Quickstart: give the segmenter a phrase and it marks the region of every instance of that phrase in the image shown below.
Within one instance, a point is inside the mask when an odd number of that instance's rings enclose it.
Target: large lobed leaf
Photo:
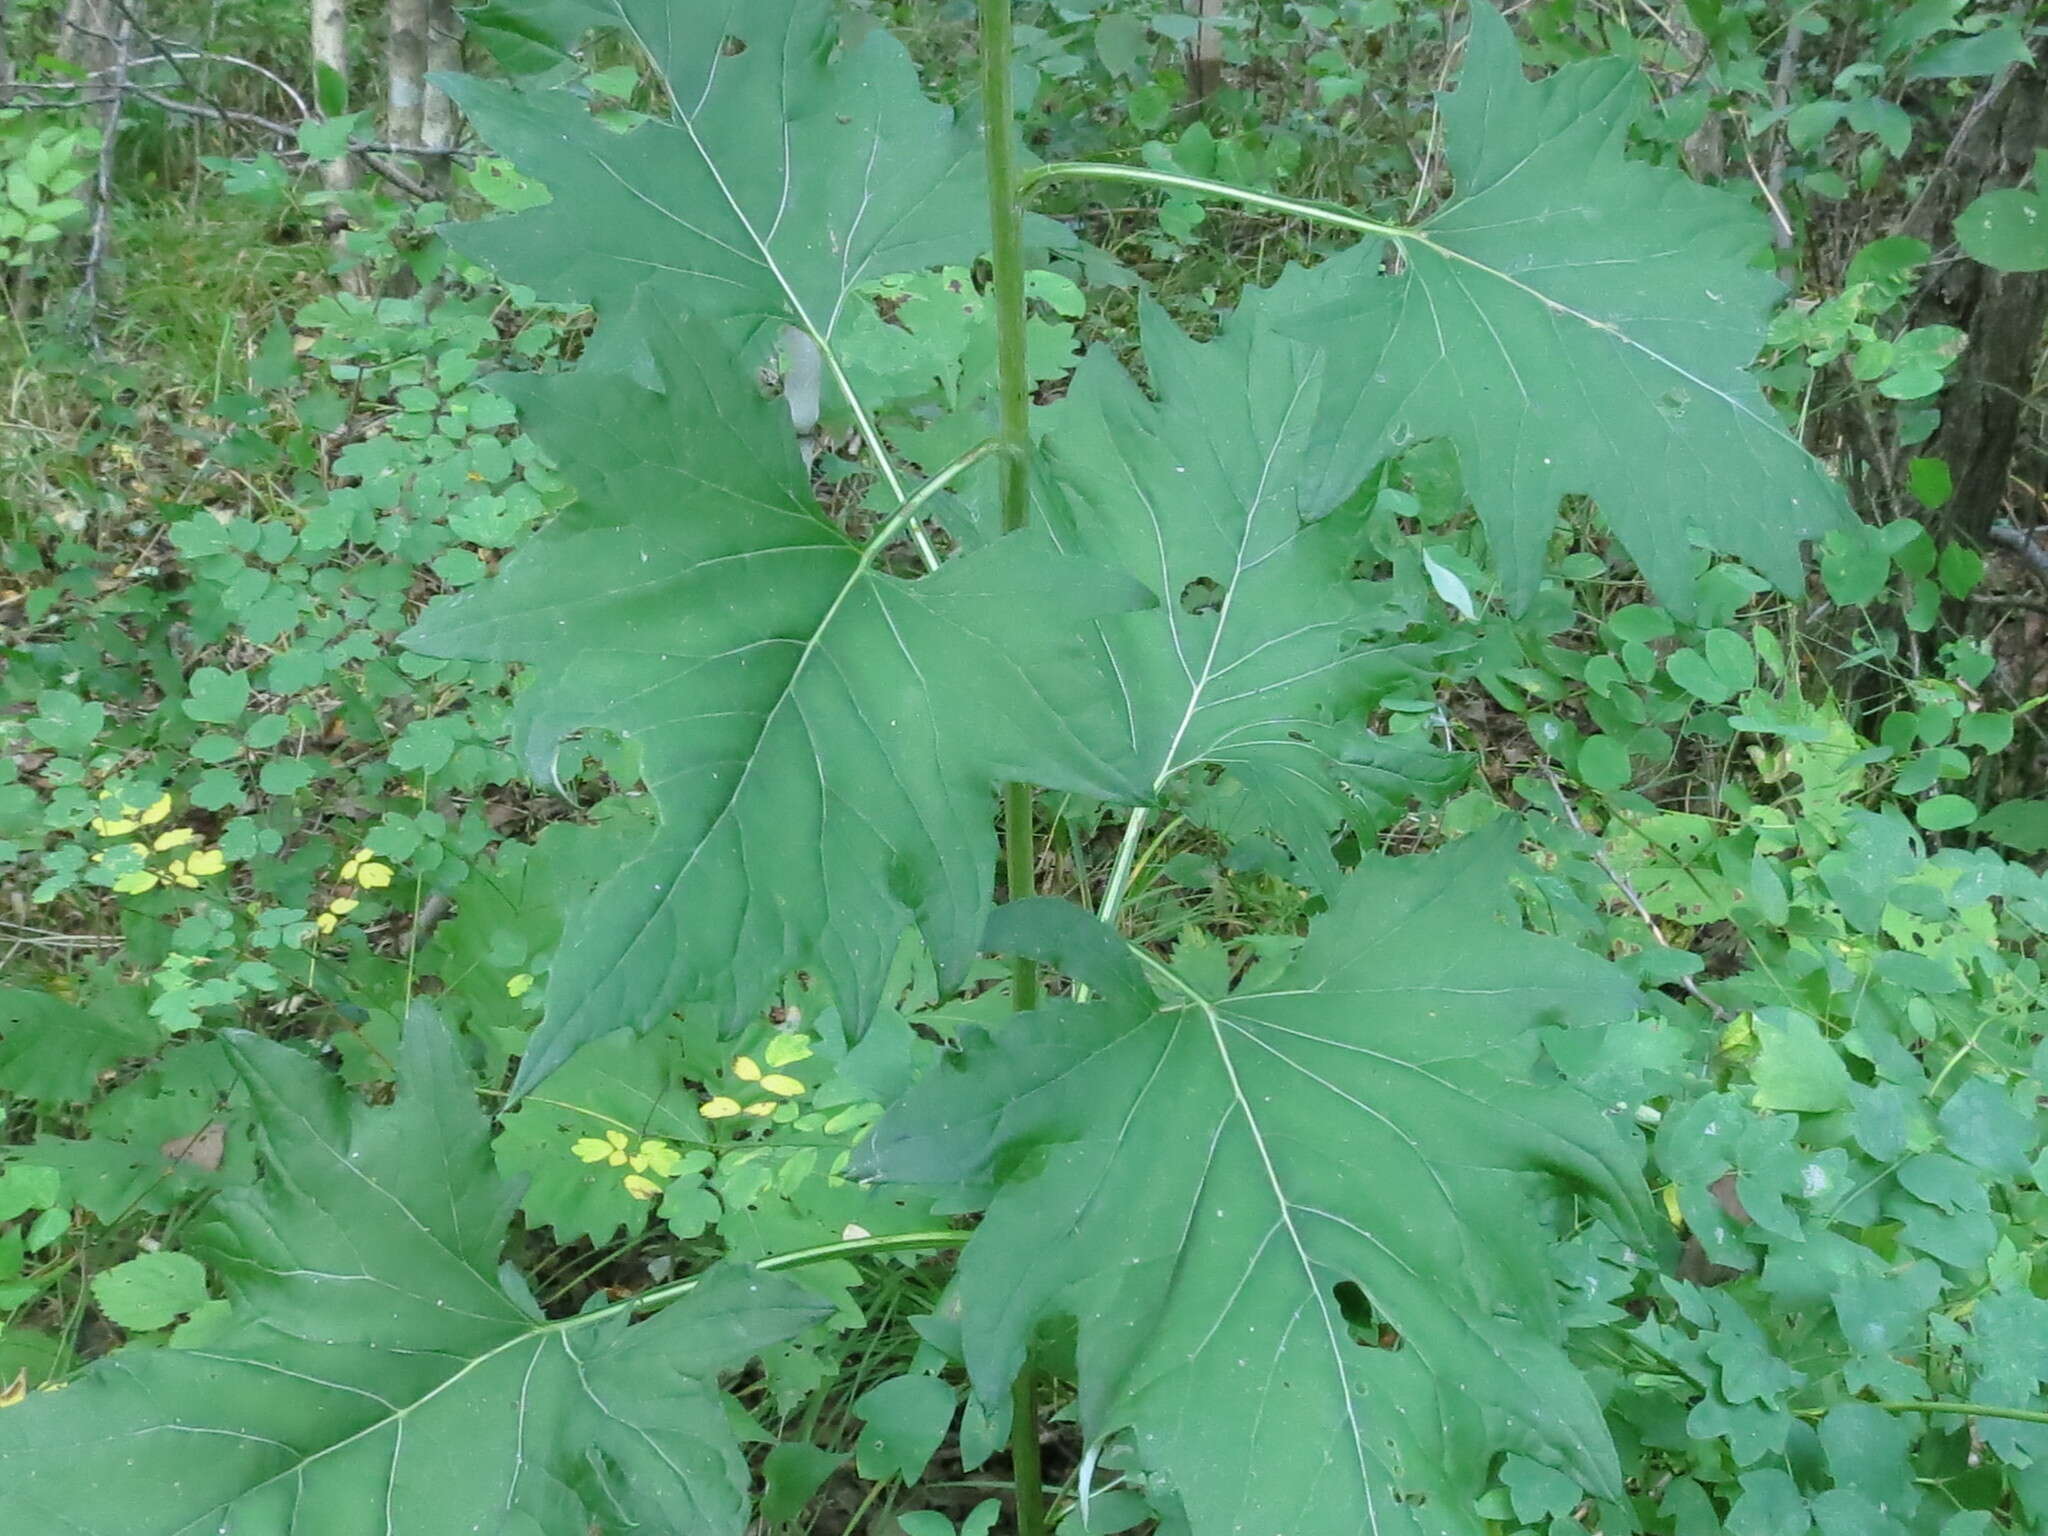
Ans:
[[[1225,767],[1242,783],[1265,827],[1285,839],[1325,887],[1337,880],[1328,828],[1346,820],[1366,837],[1408,809],[1418,795],[1456,777],[1455,763],[1444,754],[1375,737],[1358,723],[1387,689],[1415,669],[1406,647],[1384,641],[1375,584],[1353,579],[1360,546],[1353,519],[1309,520],[1305,496],[1345,449],[1315,433],[1326,370],[1324,355],[1269,323],[1264,296],[1255,295],[1213,343],[1196,344],[1149,302],[1141,311],[1149,397],[1106,351],[1087,357],[1062,403],[1042,413],[1047,439],[1037,497],[1040,516],[1060,547],[1136,577],[1155,594],[1149,610],[1100,621],[1090,638],[1111,688],[1115,730],[1134,779],[1156,794],[1198,764]]]
[[[1556,1466],[1600,1494],[1619,1493],[1614,1456],[1593,1395],[1562,1353],[1534,1206],[1544,1185],[1580,1192],[1639,1241],[1651,1228],[1635,1159],[1595,1105],[1545,1072],[1537,1037],[1545,1025],[1606,1023],[1632,1011],[1634,994],[1613,969],[1566,944],[1525,933],[1513,917],[1511,848],[1488,835],[1431,856],[1374,860],[1352,877],[1288,971],[1269,987],[1210,997],[1178,977],[1145,987],[1130,956],[1070,931],[1055,945],[1016,940],[1062,963],[1105,995],[1086,1006],[1053,1005],[969,1046],[955,1065],[928,1078],[879,1125],[866,1153],[870,1173],[902,1182],[963,1184],[987,1198],[987,1214],[964,1252],[956,1288],[971,1379],[995,1413],[1038,1322],[1063,1315],[1078,1322],[1082,1418],[1089,1443],[1128,1429],[1146,1466],[1176,1492],[1195,1531],[1401,1536],[1479,1531],[1470,1509],[1496,1452],[1509,1449]],[[1035,904],[1003,922],[1012,935],[1049,926]],[[1398,1348],[1374,1348],[1383,1325],[1398,1334]],[[1345,1315],[1352,1286],[1371,1310]]]
[[[190,1347],[122,1351],[96,1364],[77,1383],[0,1414],[0,1475],[10,1527],[105,1536],[270,1536],[409,1536],[470,1531],[579,1536],[598,1526],[686,1536],[742,1530],[748,1477],[713,1378],[828,1310],[789,1281],[736,1267],[711,1272],[696,1290],[645,1324],[614,1313],[550,1323],[499,1259],[513,1200],[495,1173],[468,1071],[443,1027],[422,1011],[405,1035],[398,1104],[375,1110],[350,1097],[332,1074],[288,1048],[239,1034],[231,1044],[253,1096],[267,1174],[253,1190],[222,1197],[219,1219],[193,1247],[228,1278],[235,1320],[224,1336]]]
[[[495,580],[433,606],[405,643],[434,654],[527,662],[533,679],[520,704],[529,753],[545,776],[562,737],[586,726],[619,731],[638,742],[662,823],[643,852],[570,914],[548,984],[548,1012],[521,1066],[521,1091],[599,1034],[653,1023],[683,999],[744,1016],[798,966],[819,969],[854,1020],[870,1012],[906,924],[916,922],[949,978],[972,958],[990,898],[992,784],[1015,777],[1118,800],[1140,793],[1086,743],[1099,685],[1074,639],[1098,614],[1144,600],[1126,579],[1055,553],[1037,536],[1008,537],[915,583],[883,574],[815,504],[784,414],[741,384],[727,351],[704,325],[641,307],[611,334],[630,337],[564,377],[504,381],[531,435],[554,456],[582,498],[510,560]]]
[[[1443,107],[1446,155],[1457,193],[1416,232],[1398,239],[1398,272],[1381,275],[1387,247],[1376,238],[1275,287],[1274,304],[1296,309],[1295,330],[1329,348],[1312,437],[1339,446],[1308,496],[1313,507],[1335,506],[1378,459],[1420,438],[1452,439],[1509,593],[1523,599],[1535,590],[1561,495],[1588,493],[1668,604],[1688,601],[1692,540],[1745,560],[1788,590],[1801,581],[1800,545],[1848,516],[1841,490],[1783,426],[1750,372],[1781,285],[1754,260],[1767,243],[1762,221],[1740,196],[1625,157],[1624,145],[1642,87],[1638,70],[1621,57],[1576,64],[1535,83],[1524,79],[1515,37],[1492,7],[1475,4],[1464,69]]]
[[[443,82],[483,138],[553,194],[546,206],[457,229],[455,243],[508,276],[553,296],[620,310],[644,287],[666,312],[679,309],[705,319],[794,323],[829,344],[855,288],[882,277],[934,265],[972,263],[988,246],[979,134],[925,97],[901,43],[880,26],[843,52],[835,0],[599,0],[585,9],[617,25],[643,48],[668,97],[668,111],[620,135],[592,118],[586,100],[565,90],[527,91],[465,77]],[[521,0],[506,10],[540,9]]]

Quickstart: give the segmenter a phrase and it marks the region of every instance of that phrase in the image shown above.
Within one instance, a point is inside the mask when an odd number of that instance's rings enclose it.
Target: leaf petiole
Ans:
[[[1089,179],[1152,186],[1218,198],[1389,239],[1426,241],[1417,230],[1366,219],[1330,206],[1283,197],[1232,184],[1170,172],[1104,162],[1048,162],[1024,171],[1019,183],[1020,193],[1028,195],[1037,185],[1054,180]]]
[[[928,502],[962,473],[983,459],[1005,450],[1006,446],[1001,440],[992,438],[984,441],[953,460],[902,501],[895,511],[872,533],[862,547],[861,556],[863,567],[900,535],[906,525],[916,525],[921,549],[930,547],[922,541],[923,531],[917,516]],[[936,555],[927,563],[936,568]]]
[[[2008,1420],[2036,1424],[2048,1424],[2048,1411],[2023,1409],[1969,1402],[1902,1400],[1877,1401],[1874,1406],[1887,1412],[1902,1413],[1952,1414]]]
[[[801,1268],[838,1259],[877,1253],[924,1250],[958,1246],[965,1242],[967,1233],[950,1229],[860,1237],[774,1255],[758,1261],[754,1268],[768,1272]],[[695,1276],[649,1289],[625,1300],[553,1323],[553,1331],[569,1331],[611,1316],[649,1311],[685,1296],[700,1284],[702,1276]]]

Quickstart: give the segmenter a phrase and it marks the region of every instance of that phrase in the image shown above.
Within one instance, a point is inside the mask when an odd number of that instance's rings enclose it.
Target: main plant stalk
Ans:
[[[1013,95],[1011,0],[978,0],[987,193],[991,233],[992,294],[997,324],[997,437],[1000,444],[1000,522],[1005,534],[1023,529],[1029,519],[1029,387],[1016,113]],[[1036,1374],[1027,1357],[1014,1384],[1011,1444],[1018,1536],[1045,1536],[1046,1514],[1039,1454]],[[1029,783],[1007,783],[1003,796],[1003,859],[1008,899],[1017,900],[1035,893],[1033,794]],[[1012,970],[1013,1007],[1020,1013],[1035,1007],[1038,1000],[1038,967],[1029,957],[1017,957]]]
[[[1005,533],[1022,529],[1028,521],[1029,388],[1019,174],[1012,72],[1012,32],[1009,0],[979,0],[985,159],[997,341],[997,381],[1001,527]],[[1031,895],[1036,887],[1031,786],[1015,782],[1004,787],[1004,879],[1011,901]],[[1034,961],[1020,957],[1013,966],[1013,1002],[1019,1012],[1037,1006],[1038,974]]]

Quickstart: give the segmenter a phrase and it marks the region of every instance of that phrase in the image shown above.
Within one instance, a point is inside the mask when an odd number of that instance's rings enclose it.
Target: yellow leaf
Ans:
[[[346,916],[355,910],[360,904],[359,899],[348,897],[341,897],[333,900],[329,903],[326,910],[337,917]]]
[[[744,1055],[735,1059],[733,1066],[734,1073],[744,1081],[753,1082],[759,1081],[763,1075],[761,1067],[750,1057]]]
[[[681,1159],[680,1151],[668,1143],[655,1138],[641,1141],[638,1162],[664,1178],[673,1178],[679,1170]]]
[[[741,1113],[741,1107],[734,1099],[724,1096],[716,1096],[706,1101],[699,1106],[698,1112],[703,1118],[715,1120],[733,1117]]]
[[[338,925],[338,919],[333,914],[324,912],[314,918],[314,923],[319,932],[323,934],[332,934]]]
[[[393,872],[390,866],[376,862],[364,862],[359,866],[355,878],[356,882],[365,888],[378,889],[389,886],[393,879]]]
[[[585,1137],[578,1140],[571,1147],[572,1154],[586,1163],[594,1163],[607,1159],[613,1150],[608,1141],[600,1138]]]
[[[204,877],[220,874],[225,868],[225,859],[218,849],[200,849],[191,854],[184,862],[189,873]]]
[[[92,831],[103,837],[113,837],[124,836],[137,830],[140,823],[131,819],[105,819],[96,817],[91,820],[89,824]]]
[[[808,1058],[813,1054],[810,1037],[800,1033],[776,1034],[767,1043],[764,1053],[771,1069],[783,1067]]]
[[[1662,1191],[1662,1201],[1669,1221],[1674,1228],[1682,1228],[1684,1224],[1683,1216],[1680,1208],[1676,1184],[1667,1184]]]
[[[532,987],[535,979],[531,974],[521,973],[510,978],[505,986],[509,997],[516,999],[524,996]]]
[[[750,1116],[759,1118],[772,1114],[779,1107],[775,1101],[767,1100],[747,1105],[744,1112]]]
[[[121,894],[140,894],[153,889],[158,883],[158,876],[149,870],[134,870],[115,878],[111,888],[115,892]]]
[[[173,807],[173,797],[166,792],[140,813],[138,819],[142,825],[153,825],[165,820]]]
[[[183,846],[196,840],[197,834],[191,827],[178,827],[158,836],[151,845],[154,851],[161,852]]]
[[[806,1091],[805,1086],[801,1081],[780,1073],[772,1073],[760,1078],[760,1086],[767,1091],[785,1098],[799,1095]]]
[[[641,1200],[650,1200],[656,1198],[661,1192],[661,1186],[653,1181],[638,1174],[628,1174],[623,1181],[625,1190],[635,1198]]]

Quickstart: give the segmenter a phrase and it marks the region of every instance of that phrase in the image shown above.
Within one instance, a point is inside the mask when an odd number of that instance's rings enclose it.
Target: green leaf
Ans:
[[[1821,563],[1822,577],[1830,598],[1844,606],[1857,606],[1871,601],[1884,587],[1890,575],[1891,559],[1875,529],[1860,526],[1831,532],[1826,538]]]
[[[189,678],[183,708],[185,714],[196,721],[224,725],[238,722],[246,708],[251,690],[250,679],[244,674],[232,674],[213,666],[201,666]]]
[[[1338,876],[1328,848],[1329,828],[1347,820],[1366,838],[1407,810],[1424,786],[1440,777],[1446,758],[1424,747],[1410,763],[1377,749],[1377,739],[1354,723],[1393,685],[1408,678],[1421,649],[1361,643],[1375,630],[1374,587],[1351,578],[1358,538],[1345,517],[1306,522],[1302,493],[1333,450],[1312,435],[1325,367],[1316,351],[1276,331],[1257,297],[1211,343],[1197,345],[1148,302],[1141,318],[1149,395],[1105,352],[1086,358],[1062,404],[1044,413],[1046,448],[1038,499],[1044,522],[1060,548],[1123,571],[1149,586],[1157,601],[1143,613],[1109,618],[1093,628],[1102,670],[1115,680],[1116,739],[1146,800],[1197,765],[1221,765],[1246,787],[1258,812],[1327,888]]]
[[[499,1168],[508,1175],[526,1177],[519,1206],[531,1223],[548,1226],[562,1244],[586,1238],[602,1246],[621,1232],[639,1233],[653,1214],[654,1201],[637,1199],[623,1184],[630,1167],[582,1159],[572,1150],[580,1140],[601,1140],[614,1130],[628,1138],[630,1153],[648,1138],[666,1142],[680,1154],[700,1146],[705,1123],[696,1112],[698,1099],[680,1086],[686,1074],[679,1044],[665,1032],[643,1037],[616,1035],[586,1045],[550,1078],[546,1094],[529,1096],[503,1118],[494,1149]]]
[[[94,1094],[101,1074],[126,1059],[151,1053],[164,1037],[143,1013],[140,992],[107,987],[96,989],[92,1007],[83,1007],[46,993],[21,989],[0,989],[0,1090],[40,1104],[81,1103]]]
[[[876,27],[854,49],[839,50],[839,17],[830,0],[604,0],[592,8],[641,44],[664,83],[672,111],[618,135],[592,118],[585,100],[566,89],[528,91],[461,77],[445,84],[486,142],[553,194],[547,205],[449,232],[458,248],[551,298],[621,309],[644,285],[662,312],[686,312],[708,321],[787,322],[831,342],[853,289],[884,276],[939,264],[970,265],[987,247],[980,136],[926,98],[904,48],[886,28]],[[501,15],[540,8],[522,1],[495,7]]]
[[[1991,191],[1976,198],[1955,220],[1956,235],[1966,252],[1976,260],[2003,271],[2028,272],[2048,269],[2048,198],[2037,192],[2010,188]]]
[[[1629,755],[1625,745],[1617,738],[1605,735],[1596,735],[1587,738],[1581,745],[1576,764],[1576,772],[1580,781],[1588,788],[1604,792],[1612,792],[1627,786],[1630,776]]]
[[[2008,800],[1988,810],[1976,823],[1979,830],[2020,853],[2030,855],[2048,851],[2048,800]]]
[[[505,380],[530,435],[555,458],[582,498],[510,559],[497,577],[434,605],[403,642],[434,655],[528,662],[532,681],[519,700],[526,755],[544,780],[568,734],[595,726],[636,739],[662,823],[642,852],[570,914],[548,986],[547,1012],[514,1085],[522,1094],[586,1042],[618,1028],[648,1027],[685,999],[737,1020],[758,1008],[791,970],[823,974],[856,1029],[872,1010],[906,924],[919,926],[951,986],[974,953],[990,898],[992,785],[1013,778],[1126,802],[1142,793],[1083,741],[1102,684],[1074,641],[1096,615],[1145,601],[1131,583],[1054,553],[1035,535],[1004,538],[914,583],[887,574],[815,504],[782,407],[742,386],[718,338],[701,325],[645,308],[609,334],[628,337],[566,376]]]
[[[405,1034],[398,1103],[380,1110],[351,1099],[334,1076],[291,1049],[238,1033],[232,1046],[254,1098],[268,1176],[252,1190],[221,1196],[218,1219],[191,1245],[226,1280],[236,1308],[228,1333],[201,1347],[121,1352],[96,1364],[75,1384],[0,1415],[0,1470],[13,1520],[87,1536],[167,1536],[200,1530],[302,1531],[341,1520],[392,1533],[504,1530],[510,1516],[549,1533],[632,1526],[739,1534],[747,1476],[712,1376],[817,1318],[825,1308],[786,1280],[737,1268],[715,1270],[677,1304],[637,1327],[617,1308],[550,1323],[515,1275],[498,1267],[511,1200],[491,1169],[486,1126],[451,1038],[423,1012]]]
[[[1768,1008],[1758,1013],[1754,1021],[1760,1049],[1751,1074],[1755,1089],[1751,1102],[1761,1110],[1824,1112],[1848,1108],[1850,1079],[1846,1067],[1811,1017],[1788,1008]]]
[[[894,1477],[907,1485],[917,1483],[950,1427],[958,1406],[956,1390],[933,1375],[909,1374],[886,1381],[855,1399],[853,1410],[865,1423],[857,1448],[857,1469],[863,1478],[878,1480]]]
[[[94,1276],[91,1285],[93,1297],[108,1320],[128,1331],[152,1331],[165,1328],[207,1301],[204,1265],[188,1254],[160,1250],[117,1265]]]
[[[1315,510],[1338,504],[1377,460],[1420,438],[1451,438],[1510,595],[1526,602],[1538,583],[1561,496],[1589,493],[1667,605],[1686,606],[1693,578],[1689,538],[1743,560],[1789,591],[1801,582],[1799,544],[1846,520],[1842,492],[1783,426],[1750,372],[1781,286],[1752,259],[1768,242],[1762,219],[1738,193],[1707,188],[1624,155],[1627,132],[1638,116],[1641,75],[1621,57],[1576,64],[1538,82],[1526,81],[1513,33],[1491,7],[1475,6],[1466,65],[1443,110],[1447,155],[1458,195],[1412,234],[1398,236],[1399,274],[1382,276],[1385,245],[1374,239],[1278,285],[1274,297],[1298,311],[1297,332],[1331,347],[1313,438],[1342,447],[1306,499]]]
[[[1909,486],[1916,500],[1926,509],[1932,511],[1938,510],[1950,500],[1953,494],[1953,480],[1949,465],[1944,459],[1932,457],[1914,457],[1908,461]]]
[[[2027,44],[2019,28],[2003,22],[1994,24],[1975,34],[1950,39],[1922,54],[1909,65],[1905,75],[1910,80],[1987,76],[2013,65],[2024,67],[2031,60]]]
[[[1564,1356],[1533,1211],[1543,1188],[1560,1183],[1586,1195],[1640,1245],[1653,1241],[1637,1161],[1596,1103],[1542,1073],[1539,1033],[1549,1025],[1607,1023],[1631,1013],[1635,995],[1611,968],[1566,944],[1528,935],[1514,919],[1509,844],[1489,833],[1430,856],[1373,860],[1348,881],[1287,972],[1265,989],[1202,997],[1151,962],[1160,998],[1126,989],[1085,1005],[1055,1004],[969,1045],[959,1066],[930,1075],[879,1126],[864,1154],[865,1171],[903,1183],[964,1184],[989,1205],[962,1258],[955,1290],[968,1369],[984,1409],[999,1414],[1036,1322],[1064,1315],[1077,1321],[1082,1429],[1088,1444],[1128,1428],[1144,1464],[1176,1489],[1197,1532],[1464,1533],[1495,1452],[1512,1449],[1611,1495],[1619,1479],[1597,1403]]]
[[[59,1170],[33,1163],[16,1162],[0,1168],[0,1221],[10,1221],[32,1210],[47,1210],[57,1207],[63,1178]]]
[[[1917,804],[1914,817],[1920,826],[1930,831],[1948,831],[1969,825],[1978,818],[1979,808],[1968,796],[1950,793],[1934,796]]]
[[[1994,1176],[2012,1179],[2024,1174],[2039,1145],[2030,1103],[2028,1114],[2015,1108],[2012,1096],[1981,1076],[1967,1080],[1943,1106],[1937,1119],[1946,1142],[1959,1157]]]

